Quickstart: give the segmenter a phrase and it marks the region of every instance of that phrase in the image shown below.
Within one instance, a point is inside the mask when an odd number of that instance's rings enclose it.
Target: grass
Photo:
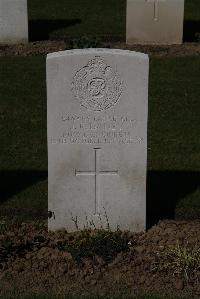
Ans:
[[[32,169],[33,167],[39,170],[46,169],[47,164],[46,151],[46,139],[44,138],[46,135],[46,94],[44,57],[27,58],[19,57],[2,57],[1,62],[1,124],[6,124],[6,128],[1,125],[1,135],[3,142],[3,146],[1,146],[1,157],[6,156],[10,160],[2,159],[1,162],[1,168],[9,169],[8,164],[12,165],[12,169],[25,168]]]
[[[196,21],[200,20],[200,10],[196,8],[200,7],[199,6],[199,4],[198,0],[186,0],[185,3],[185,18],[186,22],[188,20],[192,20]]]
[[[46,117],[46,98],[45,75],[45,62],[44,57],[27,58],[17,57],[9,58],[3,57],[1,60],[1,91],[0,98],[2,99],[0,109],[1,127],[0,125],[1,145],[0,153],[1,167],[1,188],[4,195],[1,201],[14,195],[13,200],[6,203],[12,206],[46,208],[46,201],[47,197],[46,182],[42,181],[47,177],[46,170],[47,172]],[[23,192],[24,188],[34,184],[32,188],[28,188]],[[20,193],[15,197],[14,192]]]
[[[129,233],[127,232],[116,231],[114,232],[103,230],[97,230],[93,231],[89,230],[84,230],[79,233],[74,235],[74,239],[70,241],[66,240],[59,244],[58,244],[57,248],[63,251],[70,252],[72,256],[77,262],[81,262],[82,258],[91,258],[97,256],[101,257],[105,262],[110,262],[116,257],[118,253],[123,252],[128,252],[130,249],[128,242],[130,239]],[[130,245],[134,245],[131,241]]]
[[[146,212],[150,218],[154,212],[153,208],[158,210],[158,217],[170,217],[175,214],[185,218],[190,210],[190,218],[200,217],[200,188],[199,183],[200,157],[199,153],[200,143],[199,135],[200,87],[199,83],[200,71],[200,57],[179,57],[177,58],[152,58],[150,67],[149,108],[148,151],[148,175],[147,206],[151,210]],[[45,69],[45,56],[36,56],[34,57],[0,57],[1,68],[0,89],[0,117],[1,121],[0,130],[1,141],[0,156],[1,169],[0,176],[1,182],[0,193],[1,215],[6,213],[10,214],[10,208],[20,208],[24,217],[31,217],[33,208],[39,212],[47,210],[47,167],[46,104]],[[167,209],[171,209],[170,215],[166,214]]]
[[[40,37],[48,37],[49,33],[53,37],[62,37],[66,35],[74,36],[80,36],[83,34],[101,35],[108,34],[118,35],[124,33],[125,23],[125,18],[126,6],[124,0],[94,0],[67,0],[69,1],[61,0],[56,2],[52,0],[45,1],[37,0],[33,0],[29,2],[30,28],[30,32],[33,38],[38,34],[38,29],[40,29]]]
[[[163,270],[168,269],[172,270],[174,275],[176,274],[181,275],[185,278],[186,281],[194,281],[194,275],[197,274],[200,268],[200,248],[196,247],[191,248],[187,247],[183,247],[178,244],[175,248],[170,250],[167,254],[167,259],[168,263],[164,265],[164,266]]]
[[[71,36],[94,35],[109,35],[120,36],[125,39],[126,21],[126,0],[67,0],[61,0],[57,1],[51,0],[30,0],[28,4],[29,10],[29,28],[31,40],[54,38],[63,38]],[[199,32],[200,10],[198,8],[199,4],[199,0],[186,0],[185,7],[186,37],[190,32],[195,39],[195,34]]]
[[[150,94],[149,111],[150,115],[149,126],[149,168],[163,170],[199,170],[200,165],[199,156],[199,141],[198,136],[199,128],[199,103],[198,99],[200,95],[200,86],[198,82],[198,77],[200,76],[200,72],[197,66],[200,61],[199,57],[179,58],[152,59],[150,67]]]

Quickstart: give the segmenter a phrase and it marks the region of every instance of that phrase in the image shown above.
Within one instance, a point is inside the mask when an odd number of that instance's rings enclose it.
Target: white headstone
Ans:
[[[105,228],[109,225],[112,230],[119,228],[134,231],[141,231],[145,229],[146,215],[146,174],[147,140],[148,86],[148,71],[149,63],[147,55],[140,53],[122,50],[96,49],[85,49],[60,52],[47,55],[48,137],[48,180],[49,224],[50,231],[64,227],[69,231],[85,228]]]
[[[126,38],[127,44],[182,44],[183,32],[184,6],[184,0],[127,0],[127,19]]]
[[[19,43],[24,43],[28,42],[28,23],[27,4],[27,0],[0,0],[0,43],[6,43],[10,44]]]

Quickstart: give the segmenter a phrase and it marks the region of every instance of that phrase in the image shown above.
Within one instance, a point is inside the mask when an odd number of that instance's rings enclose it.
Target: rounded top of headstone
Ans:
[[[121,55],[137,57],[142,59],[149,60],[148,55],[143,53],[134,51],[117,49],[98,48],[89,48],[87,49],[78,49],[68,50],[50,53],[47,55],[47,59],[62,57],[72,55],[84,55],[88,54],[101,55],[106,54]]]

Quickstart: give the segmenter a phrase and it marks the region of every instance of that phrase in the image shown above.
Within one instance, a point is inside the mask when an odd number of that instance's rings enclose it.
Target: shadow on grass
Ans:
[[[200,41],[200,21],[194,21],[190,20],[192,21],[186,21],[184,22],[183,33],[183,41],[186,42],[195,42]]]
[[[149,171],[147,175],[147,229],[162,219],[175,219],[175,212],[177,204],[181,199],[194,192],[200,187],[200,172],[190,171]],[[2,204],[13,196],[19,193],[25,189],[41,181],[46,180],[48,176],[47,171],[29,170],[6,170],[4,171],[0,171],[0,204]],[[21,208],[14,209],[8,208],[4,211],[6,215],[10,215],[8,209],[13,210],[14,214],[19,215],[20,211],[24,214],[26,214],[26,209]],[[35,213],[41,216],[46,215],[44,211],[37,211],[33,212],[31,206],[29,215]],[[3,207],[1,207],[2,212],[3,214]]]
[[[0,171],[0,183],[1,181],[0,188],[0,204],[1,204],[16,194],[19,193],[30,186],[31,186],[40,181],[46,180],[48,176],[47,171],[31,170],[7,170],[3,171]]]
[[[81,23],[81,19],[71,19],[67,20],[30,20],[29,23],[29,40],[32,41],[37,41],[46,40],[50,39],[50,34],[54,31],[64,28],[76,25]]]
[[[157,223],[161,219],[174,219],[176,206],[179,200],[183,198],[187,195],[192,193],[197,190],[200,185],[200,172],[190,171],[149,171],[147,177],[147,228],[148,228]]]

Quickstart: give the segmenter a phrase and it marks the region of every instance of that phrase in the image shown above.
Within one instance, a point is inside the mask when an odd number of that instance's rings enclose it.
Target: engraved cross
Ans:
[[[94,148],[95,160],[95,170],[93,171],[77,171],[75,168],[75,175],[78,176],[93,176],[95,180],[95,210],[94,215],[97,216],[100,214],[99,208],[100,200],[100,179],[102,175],[118,175],[118,171],[101,171],[100,168],[100,156],[101,148]]]
[[[154,21],[158,21],[158,5],[160,2],[164,2],[167,0],[146,0],[146,2],[150,3],[154,3]]]

